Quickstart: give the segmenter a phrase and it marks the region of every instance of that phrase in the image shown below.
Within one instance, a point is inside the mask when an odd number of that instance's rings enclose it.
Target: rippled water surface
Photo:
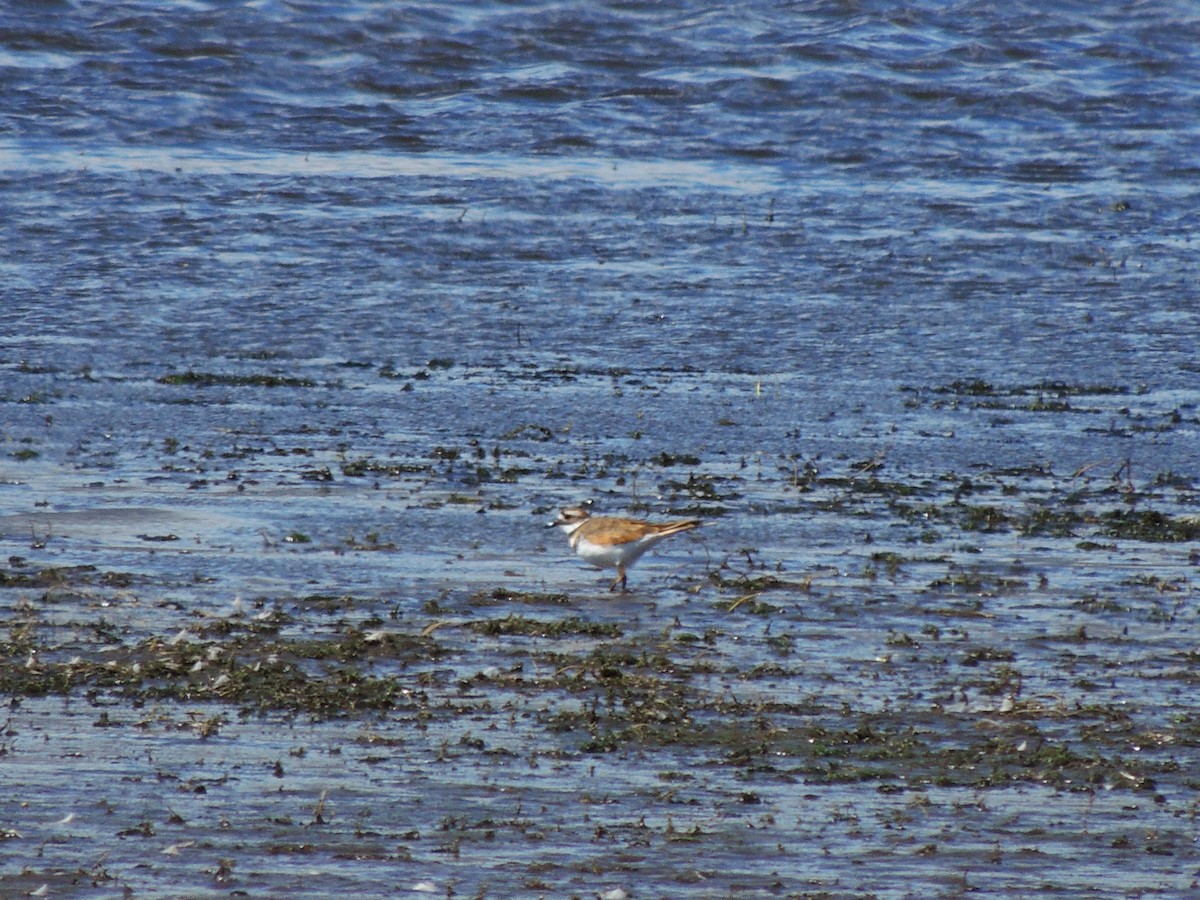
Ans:
[[[1191,896],[1200,876],[1196,674],[1200,294],[1193,237],[1200,205],[1200,14],[1188,3],[747,3],[730,10],[688,4],[106,3],[8,3],[0,16],[0,606],[0,687],[7,702],[0,739],[0,894],[7,896],[451,896],[710,897]],[[661,545],[630,572],[631,594],[615,597],[546,525],[559,506],[586,501],[607,513],[704,518],[705,527]]]

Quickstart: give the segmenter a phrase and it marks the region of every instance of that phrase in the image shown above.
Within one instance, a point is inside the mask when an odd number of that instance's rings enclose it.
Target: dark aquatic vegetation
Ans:
[[[286,376],[261,374],[243,375],[189,372],[166,375],[159,378],[159,383],[167,385],[183,385],[203,387],[218,386],[287,387],[315,387],[316,383],[308,379],[290,377]]]

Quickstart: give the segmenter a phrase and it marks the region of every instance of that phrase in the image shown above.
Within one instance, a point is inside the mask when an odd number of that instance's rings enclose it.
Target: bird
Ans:
[[[549,527],[560,527],[567,534],[570,546],[585,562],[600,568],[616,568],[617,576],[610,586],[610,591],[628,592],[625,572],[650,548],[668,536],[698,528],[703,522],[697,519],[656,522],[639,519],[608,516],[592,516],[584,507],[564,507],[556,521],[549,523]]]

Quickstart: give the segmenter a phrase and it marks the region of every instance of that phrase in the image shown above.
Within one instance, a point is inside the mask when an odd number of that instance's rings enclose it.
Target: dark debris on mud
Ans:
[[[314,829],[332,818],[318,803],[310,821],[276,816],[270,852],[282,858],[437,860],[444,885],[462,878],[477,847],[502,845],[530,893],[579,892],[579,865],[605,878],[648,867],[621,861],[632,852],[724,854],[732,832],[746,847],[845,848],[861,861],[885,850],[936,868],[940,853],[961,852],[1003,887],[1003,870],[982,857],[1075,854],[1080,841],[1057,835],[1047,810],[992,814],[1025,794],[1088,813],[1089,836],[1111,854],[1146,853],[1192,860],[1200,721],[1191,708],[1198,652],[1187,630],[1196,617],[1191,581],[1200,529],[1194,478],[1185,472],[1140,473],[1128,457],[1056,473],[1052,464],[977,465],[965,472],[904,472],[881,452],[853,460],[789,454],[751,459],[672,448],[576,456],[558,428],[527,420],[488,440],[475,436],[389,457],[338,434],[300,435],[291,447],[247,440],[222,450],[164,438],[156,477],[184,476],[189,490],[254,489],[269,481],[336,499],[339,490],[404,493],[408,509],[448,516],[502,515],[519,507],[517,493],[537,483],[544,513],[553,497],[598,485],[629,496],[629,509],[745,527],[757,546],[702,539],[703,563],[620,604],[558,584],[541,589],[506,571],[505,581],[396,598],[317,584],[313,593],[263,595],[218,612],[182,600],[178,581],[165,591],[161,574],[11,557],[0,575],[6,632],[0,644],[0,691],[10,706],[0,760],[28,754],[24,709],[51,698],[82,706],[95,733],[150,735],[162,730],[224,752],[281,734],[322,733],[327,751],[393,791],[433,771],[478,793],[537,794],[567,778],[585,813],[545,801],[551,825],[524,813],[446,812],[440,829],[370,826],[367,816],[326,843]],[[1051,383],[1003,387],[968,380],[910,393],[909,406],[1038,416],[1090,412],[1084,404],[1136,401],[1134,388]],[[331,538],[318,519],[263,539],[266,551],[388,560],[404,554],[405,542],[379,529]],[[304,377],[186,372],[159,378],[163,390],[326,390]],[[846,896],[845,891],[806,891],[787,878],[763,881],[735,854],[736,875],[677,866],[726,892],[745,882],[769,894]],[[606,848],[579,864],[559,866],[534,852],[557,827],[573,847]],[[409,373],[379,371],[417,393],[439,379],[475,375],[444,360]],[[778,522],[794,526],[822,551],[801,564],[771,537]],[[1186,412],[1157,417],[1131,408],[1114,429],[1186,427]],[[315,741],[296,738],[269,775],[283,782]],[[136,536],[154,552],[183,541],[165,530]],[[120,840],[148,839],[161,824],[131,822]],[[102,869],[63,877],[119,881]],[[40,560],[51,535],[35,536],[31,554]],[[608,772],[609,791],[586,780],[598,769]],[[453,786],[438,794],[434,805],[454,805]],[[974,824],[967,838],[954,825],[965,816]],[[195,594],[217,579],[197,573]],[[236,880],[237,866],[210,866]]]
[[[488,689],[539,699],[539,721],[561,751],[575,753],[648,753],[673,748],[740,771],[739,778],[813,784],[870,781],[883,790],[919,790],[927,786],[983,789],[1031,782],[1064,790],[1137,789],[1179,769],[1171,757],[1128,758],[1129,735],[1138,731],[1136,711],[1099,704],[1067,706],[1024,695],[1018,650],[968,644],[963,632],[927,624],[918,639],[893,631],[882,648],[907,655],[906,666],[928,665],[948,702],[930,697],[916,717],[911,703],[858,710],[850,703],[830,704],[804,670],[763,662],[747,667],[735,655],[747,615],[787,629],[764,638],[764,647],[780,661],[794,658],[804,606],[821,600],[811,578],[797,579],[770,572],[749,552],[741,570],[724,565],[709,574],[715,617],[702,635],[669,625],[657,634],[571,611],[568,596],[498,588],[465,597],[457,608],[427,603],[428,618],[404,623],[376,615],[352,621],[349,609],[383,610],[384,599],[325,595],[260,599],[228,615],[203,617],[173,634],[134,639],[106,615],[63,621],[60,614],[65,603],[113,594],[150,577],[80,566],[39,569],[16,558],[0,576],[11,613],[0,651],[0,692],[18,707],[23,699],[61,694],[134,711],[169,704],[223,711],[196,727],[202,739],[220,733],[220,720],[302,716],[304,720],[410,718],[424,725],[465,715],[506,718]],[[1026,595],[1031,582],[962,569],[929,582],[928,593],[985,602],[1004,593]],[[955,708],[955,691],[1008,699],[995,705],[981,733],[979,714]],[[1190,717],[1159,738],[1166,744],[1190,744],[1197,738]],[[316,635],[300,635],[298,616],[323,607],[328,618]],[[969,611],[930,607],[924,618],[957,619]],[[137,726],[137,718],[103,713],[105,727]],[[1173,680],[1191,684],[1190,657],[1181,656]],[[1191,590],[1185,583],[1148,581],[1159,593]],[[797,700],[783,700],[773,687],[780,682],[796,683]],[[569,608],[551,616],[509,611],[512,607]],[[885,558],[872,558],[896,569],[912,563],[894,554]],[[491,664],[470,674],[481,657]],[[1166,526],[1155,516],[1154,535]]]

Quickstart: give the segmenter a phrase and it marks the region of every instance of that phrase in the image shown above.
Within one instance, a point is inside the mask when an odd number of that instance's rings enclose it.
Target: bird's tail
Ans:
[[[663,537],[694,529],[701,526],[703,524],[701,520],[691,519],[693,520],[680,520],[671,522],[663,523],[658,527],[657,533]]]

